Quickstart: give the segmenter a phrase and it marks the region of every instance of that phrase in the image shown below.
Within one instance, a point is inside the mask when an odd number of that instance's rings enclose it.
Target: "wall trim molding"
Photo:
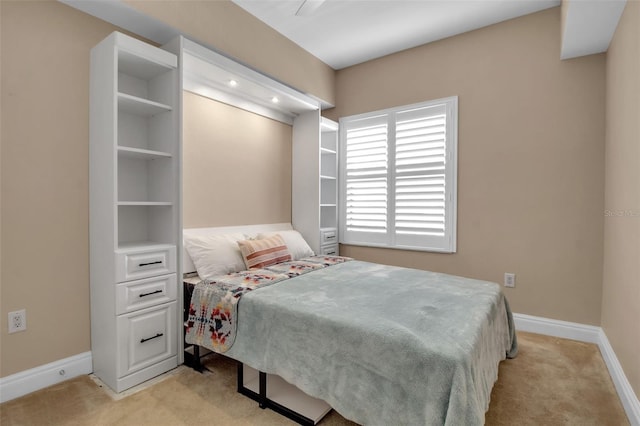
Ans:
[[[514,313],[513,315],[516,328],[519,331],[531,332],[544,335],[569,339],[590,343],[599,343],[601,330],[600,327],[570,322],[539,317],[523,314]]]
[[[93,370],[92,363],[92,353],[89,351],[43,365],[8,376],[0,378],[0,404],[5,402],[58,383],[82,375],[90,374]]]
[[[583,342],[597,344],[627,416],[632,426],[640,426],[640,402],[632,388],[603,329],[600,327],[521,314],[513,313],[516,330],[575,340]]]
[[[631,386],[607,337],[604,330],[600,329],[600,340],[598,344],[603,357],[625,410],[632,426],[640,426],[640,401],[636,396],[634,391]]]

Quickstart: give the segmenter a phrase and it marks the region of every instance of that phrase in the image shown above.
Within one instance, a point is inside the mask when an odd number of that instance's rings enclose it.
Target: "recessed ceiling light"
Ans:
[[[229,86],[234,87],[235,87],[239,84],[238,83],[237,81],[232,79],[228,82]]]
[[[275,96],[274,95],[271,99],[272,102],[274,103],[278,103],[279,101],[279,99]]]

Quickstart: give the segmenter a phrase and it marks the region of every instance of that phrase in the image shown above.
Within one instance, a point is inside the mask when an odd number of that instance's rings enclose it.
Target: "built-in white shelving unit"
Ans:
[[[319,111],[309,111],[296,117],[293,124],[292,204],[292,223],[295,229],[300,231],[315,253],[338,255],[338,173],[338,124],[321,116]]]
[[[182,89],[188,90],[293,125],[293,201],[292,222],[317,253],[338,254],[337,233],[337,188],[338,124],[320,116],[319,102],[182,37],[177,38],[161,49],[115,32],[95,47],[91,55],[90,227],[92,356],[94,373],[118,393],[173,368],[182,361],[182,316],[177,309],[181,304],[181,262],[176,255],[181,252],[181,139]],[[315,407],[311,417],[319,419],[330,409],[327,404],[309,398],[288,385],[284,401],[291,408],[306,413],[307,405]],[[281,378],[270,377],[270,396],[280,402]],[[243,89],[239,91],[228,87],[228,78],[235,78]],[[279,104],[270,103],[271,95],[279,97]]]
[[[90,263],[92,355],[94,373],[113,390],[120,392],[177,366],[180,329],[177,314],[179,263],[176,258],[181,242],[180,203],[180,103],[178,62],[176,55],[117,32],[112,34],[91,50],[90,125]]]

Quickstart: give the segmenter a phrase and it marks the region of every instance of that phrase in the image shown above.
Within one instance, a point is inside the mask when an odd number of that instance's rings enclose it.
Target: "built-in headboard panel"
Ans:
[[[201,236],[220,235],[232,233],[244,233],[249,238],[253,238],[258,234],[264,232],[269,232],[289,230],[293,229],[291,223],[274,223],[272,224],[263,224],[253,225],[235,226],[183,229],[183,235],[196,235]],[[183,273],[191,273],[197,271],[183,244],[182,255],[182,269]]]

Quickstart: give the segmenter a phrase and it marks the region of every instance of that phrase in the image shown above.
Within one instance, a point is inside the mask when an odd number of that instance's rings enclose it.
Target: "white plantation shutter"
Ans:
[[[399,248],[451,252],[455,252],[457,114],[457,97],[446,99],[341,119],[342,150],[341,163],[341,242],[348,244],[374,245]]]
[[[428,241],[434,246],[433,242],[443,238],[445,234],[446,190],[445,168],[446,164],[446,109],[444,105],[422,108],[396,114],[395,157],[395,221],[396,243],[402,245],[420,245]]]
[[[352,122],[350,126],[345,129],[347,142],[344,156],[346,185],[344,190],[345,196],[344,202],[345,214],[344,222],[347,230],[353,235],[362,238],[369,234],[369,241],[382,242],[386,241],[388,214],[388,125],[386,116],[380,116]]]

